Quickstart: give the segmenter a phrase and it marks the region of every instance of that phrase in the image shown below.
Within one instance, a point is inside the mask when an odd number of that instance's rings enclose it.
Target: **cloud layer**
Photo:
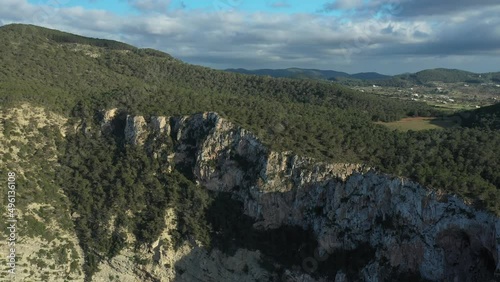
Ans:
[[[166,12],[170,4],[170,0],[128,0],[129,5],[130,4],[137,9],[142,10],[140,11],[157,12]]]
[[[435,67],[461,68],[480,72],[498,70],[500,58],[500,3],[496,0],[444,0],[440,1],[420,0],[392,0],[352,1],[340,0],[318,4],[318,14],[290,14],[280,13],[281,8],[291,4],[287,1],[268,1],[268,6],[274,6],[277,12],[245,12],[240,6],[242,2],[238,0],[213,0],[221,2],[211,10],[168,9],[170,1],[163,0],[127,1],[141,13],[123,16],[108,11],[52,5],[47,1],[45,5],[33,5],[24,0],[0,0],[0,20],[5,23],[14,22],[30,23],[95,37],[103,37],[123,41],[137,46],[160,49],[188,62],[220,68],[238,67],[253,68],[279,68],[292,66],[341,70],[350,72],[373,71],[390,74]],[[216,9],[229,1],[233,9]]]

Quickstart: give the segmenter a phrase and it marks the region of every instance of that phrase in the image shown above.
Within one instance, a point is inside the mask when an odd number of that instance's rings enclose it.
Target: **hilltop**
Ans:
[[[265,69],[249,70],[240,68],[238,69],[227,69],[225,71],[245,74],[269,76],[279,78],[309,79],[324,80],[334,80],[340,78],[348,78],[365,80],[386,79],[391,77],[389,76],[385,75],[374,72],[367,72],[352,74],[331,70],[306,69],[298,68],[276,69]]]
[[[415,73],[409,73],[394,75],[393,76],[380,74],[376,72],[366,72],[351,74],[339,71],[329,70],[305,69],[298,68],[278,69],[265,69],[249,70],[240,68],[238,69],[226,69],[226,71],[245,74],[270,76],[280,78],[310,79],[323,80],[330,80],[351,85],[355,84],[366,85],[374,84],[386,86],[406,86],[426,84],[432,82],[455,83],[496,83],[500,82],[500,72],[486,73],[475,73],[463,70],[440,68],[423,70]]]

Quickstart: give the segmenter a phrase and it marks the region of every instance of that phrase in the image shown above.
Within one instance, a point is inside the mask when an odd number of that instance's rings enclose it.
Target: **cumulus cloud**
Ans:
[[[336,10],[344,10],[359,9],[363,7],[364,5],[364,1],[362,0],[336,0],[338,1],[331,2],[324,4],[323,9],[327,11]]]
[[[395,4],[398,4],[401,12],[400,16],[404,17],[413,16],[424,16],[426,17],[438,15],[450,15],[458,12],[471,11],[478,9],[491,8],[496,7],[496,8],[500,7],[500,2],[496,0],[442,0],[438,1],[430,0],[400,0]]]
[[[129,5],[130,4],[137,9],[142,11],[151,12],[166,12],[169,6],[171,1],[169,0],[128,0]]]
[[[459,12],[473,11],[475,10],[500,6],[500,2],[496,0],[440,0],[438,1],[432,0],[352,0],[335,0],[323,4],[323,11],[327,12],[337,10],[355,10],[359,16],[386,14],[391,16],[408,17],[425,17],[443,15],[450,15]]]
[[[0,5],[7,8],[0,10],[0,18],[4,23],[15,22],[31,23],[89,36],[120,40],[137,46],[160,49],[188,62],[220,68],[238,67],[253,68],[268,68],[297,67],[332,69],[354,72],[363,71],[378,71],[384,73],[397,73],[432,67],[446,67],[463,68],[476,71],[494,70],[499,64],[500,28],[499,7],[485,3],[476,9],[451,12],[445,16],[432,14],[409,17],[358,17],[354,15],[349,18],[319,14],[249,13],[236,9],[227,11],[171,10],[166,12],[124,17],[104,11],[88,10],[81,7],[49,7],[30,4],[25,0],[0,0]],[[42,11],[43,17],[31,16]]]

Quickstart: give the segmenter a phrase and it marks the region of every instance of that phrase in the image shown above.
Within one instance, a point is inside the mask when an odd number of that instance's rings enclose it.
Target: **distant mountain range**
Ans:
[[[408,73],[391,76],[382,74],[375,72],[367,72],[351,74],[332,70],[302,69],[300,68],[276,69],[266,69],[250,70],[239,68],[237,69],[226,69],[226,71],[254,75],[261,75],[282,78],[310,79],[323,80],[330,80],[345,84],[378,84],[386,86],[396,86],[419,85],[433,82],[454,83],[500,83],[500,72],[490,73],[476,73],[455,69],[448,69],[442,68],[423,70],[416,73]]]
[[[277,69],[267,69],[249,70],[241,68],[236,69],[226,69],[226,71],[239,73],[246,74],[258,75],[262,75],[281,78],[290,78],[313,79],[331,80],[339,78],[348,78],[365,80],[369,80],[388,79],[392,77],[374,72],[366,72],[353,74],[349,74],[345,72],[342,72],[330,70],[306,69],[297,68]]]

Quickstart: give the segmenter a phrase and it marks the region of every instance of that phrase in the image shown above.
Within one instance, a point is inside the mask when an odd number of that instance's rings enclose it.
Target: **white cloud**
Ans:
[[[166,12],[169,6],[171,1],[169,0],[128,0],[129,3],[134,7],[142,11],[154,12],[158,12],[162,13]]]
[[[343,10],[358,9],[364,6],[364,1],[362,0],[337,0],[332,3],[329,3],[325,5],[325,9],[330,10]]]
[[[38,6],[30,4],[25,0],[0,0],[0,6],[9,8],[0,10],[0,19],[4,22],[22,22],[36,24],[89,36],[119,40],[141,47],[150,47],[162,50],[189,62],[217,67],[275,68],[296,66],[300,67],[336,69],[346,71],[376,71],[390,73],[409,71],[409,68],[428,68],[439,62],[441,67],[460,66],[461,62],[478,62],[463,66],[472,70],[489,67],[500,62],[498,55],[500,43],[498,32],[500,10],[492,7],[470,11],[458,11],[451,15],[434,15],[407,18],[397,17],[352,17],[347,20],[325,14],[287,14],[247,13],[240,11],[211,12],[178,10],[134,16],[121,16],[104,11],[88,10],[81,7],[70,8]],[[402,63],[402,58],[413,59],[411,63]],[[41,10],[44,17],[32,17]],[[456,57],[474,58],[460,61]]]

